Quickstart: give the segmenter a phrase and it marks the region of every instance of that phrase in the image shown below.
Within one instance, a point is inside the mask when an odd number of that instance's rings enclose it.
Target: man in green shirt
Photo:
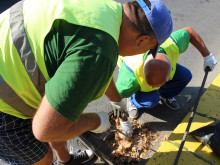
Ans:
[[[116,84],[117,90],[115,94],[117,96],[119,93],[118,101],[110,102],[113,104],[113,108],[116,104],[118,109],[127,110],[131,118],[138,118],[138,108],[146,108],[148,109],[154,107],[161,100],[163,104],[174,110],[178,109],[179,105],[174,97],[183,90],[191,79],[192,76],[190,70],[181,65],[177,63],[179,55],[187,50],[189,43],[193,44],[193,45],[201,54],[204,59],[204,68],[209,67],[211,71],[212,71],[217,63],[217,61],[212,53],[208,50],[200,36],[195,30],[190,27],[186,27],[172,33],[170,37],[161,45],[158,51],[161,55],[166,55],[170,58],[166,62],[172,64],[172,70],[168,78],[164,74],[158,75],[155,70],[162,66],[156,61],[160,61],[156,58],[153,58],[148,50],[145,54],[128,57],[120,57],[119,61],[120,65],[120,69],[117,80]],[[131,134],[132,128],[128,123],[124,122],[121,126],[124,133]],[[156,69],[149,69],[150,67],[146,65],[153,62],[152,66]],[[127,108],[125,102],[123,98],[128,98]],[[169,73],[169,65],[167,68],[165,73]],[[162,68],[160,72],[163,72]],[[157,79],[159,81],[153,81]]]
[[[57,160],[56,164],[80,164],[89,161],[94,154],[89,150],[71,153],[67,150],[67,140],[78,136],[87,131],[91,131],[95,133],[100,133],[105,131],[110,128],[107,112],[89,113],[83,113],[84,110],[88,103],[101,97],[105,92],[111,80],[115,67],[117,63],[118,55],[127,56],[143,53],[150,49],[154,49],[168,38],[172,30],[172,20],[169,11],[161,1],[157,0],[140,0],[123,4],[110,0],[75,0],[67,1],[53,0],[49,1],[41,0],[27,0],[19,2],[4,12],[0,16],[0,33],[2,37],[0,41],[0,153],[0,159],[9,164],[52,164],[53,157],[52,148],[56,154]]]

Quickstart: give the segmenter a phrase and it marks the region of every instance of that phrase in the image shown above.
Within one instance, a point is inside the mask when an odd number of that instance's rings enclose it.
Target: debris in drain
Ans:
[[[169,135],[164,135],[163,137],[163,141],[164,139],[166,141],[167,139],[168,141]]]
[[[129,140],[124,140],[123,135],[118,132],[112,132],[109,135],[110,138],[106,138],[105,142],[109,147],[112,151],[111,157],[111,161],[115,164],[120,165],[125,165],[123,164],[130,165],[134,165],[140,161],[149,151],[152,147],[155,142],[156,142],[159,135],[156,131],[153,131],[148,128],[147,128],[146,124],[136,120],[135,120],[131,123],[133,123],[133,134],[132,139],[134,140],[128,141]],[[121,130],[119,121],[117,118],[114,122],[117,129]]]

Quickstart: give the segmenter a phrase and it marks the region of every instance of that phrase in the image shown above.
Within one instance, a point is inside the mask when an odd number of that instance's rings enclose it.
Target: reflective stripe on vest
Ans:
[[[44,88],[46,81],[44,77],[37,64],[29,42],[25,31],[23,17],[23,1],[19,2],[21,3],[18,3],[10,9],[10,25],[13,42],[20,56],[22,62],[28,74],[34,85],[40,94],[41,94],[42,97],[44,93]]]
[[[9,23],[11,31],[11,35],[13,42],[14,46],[15,46],[26,71],[28,75],[35,87],[37,89],[41,96],[43,96],[44,92],[44,88],[46,80],[44,79],[43,75],[39,69],[29,43],[24,27],[23,16],[23,3],[24,2],[20,1],[10,8],[10,16]],[[0,96],[2,100],[3,100],[12,107],[27,116],[32,117],[35,112],[36,110],[37,109],[25,103],[16,93],[4,80],[0,75]],[[6,95],[5,91],[7,91]]]

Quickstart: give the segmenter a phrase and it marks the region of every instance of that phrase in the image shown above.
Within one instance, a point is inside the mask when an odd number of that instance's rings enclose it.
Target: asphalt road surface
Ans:
[[[193,106],[196,98],[203,79],[204,74],[203,67],[203,59],[199,52],[191,45],[190,45],[186,52],[180,55],[180,58],[178,62],[191,70],[193,76],[191,81],[185,89],[176,97],[179,102],[181,108],[177,111],[172,111],[160,104],[159,104],[154,108],[150,110],[140,110],[141,115],[138,120],[142,120],[143,122],[147,122],[150,127],[156,130],[160,133],[160,139],[158,143],[154,145],[152,150],[140,164],[144,164],[153,154],[157,149],[163,141],[163,135],[169,135],[181,121]],[[193,28],[200,34],[209,50],[213,53],[218,61],[220,60],[220,24],[219,17],[220,1],[218,0],[162,0],[170,10],[173,20],[174,31],[179,29],[185,27],[189,26]],[[96,101],[89,104],[85,111],[88,112],[94,111],[92,112],[104,111],[108,112],[112,109],[106,97],[104,95],[102,98]],[[205,86],[206,89],[220,72],[220,67],[218,64],[213,72],[209,73]],[[0,2],[0,13],[5,9],[3,8],[10,6],[13,1],[4,0]],[[74,139],[69,142],[70,145],[73,145],[75,150],[77,149],[78,145],[75,139]],[[95,160],[88,164],[103,164],[102,161]],[[186,102],[186,96],[190,95],[192,98],[190,102]],[[118,69],[117,67],[114,74],[115,81],[117,79]],[[122,3],[129,2],[124,0],[117,1]],[[0,162],[0,165],[4,165],[5,164]]]

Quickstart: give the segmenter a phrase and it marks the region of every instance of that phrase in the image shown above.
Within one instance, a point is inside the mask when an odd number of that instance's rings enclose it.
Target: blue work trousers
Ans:
[[[160,87],[160,89],[154,91],[148,92],[143,92],[139,91],[133,94],[130,98],[131,103],[138,108],[152,108],[156,105],[157,105],[160,100],[160,96],[164,98],[170,98],[175,96],[179,94],[187,85],[190,81],[192,77],[190,70],[179,64],[177,64],[175,74],[172,80],[167,81],[164,85]]]

